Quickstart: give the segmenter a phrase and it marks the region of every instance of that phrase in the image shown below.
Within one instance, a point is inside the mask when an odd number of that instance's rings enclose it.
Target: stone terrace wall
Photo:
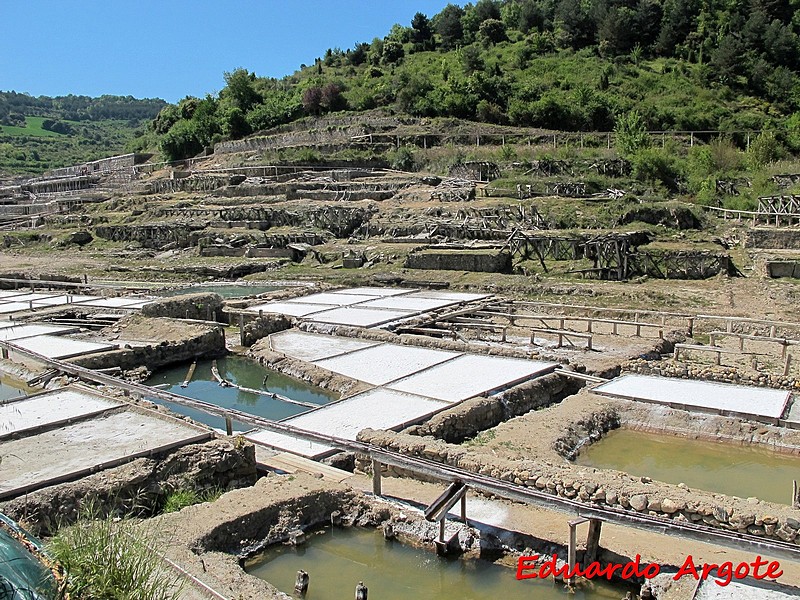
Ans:
[[[141,310],[142,316],[151,317],[184,318],[189,319],[212,320],[214,313],[218,315],[222,314],[223,301],[220,295],[213,293],[205,293],[201,292],[164,298],[145,305]]]
[[[616,471],[595,469],[567,464],[556,464],[543,460],[512,461],[433,439],[399,433],[364,429],[358,435],[358,440],[407,455],[429,459],[525,487],[534,488],[552,495],[584,502],[588,505],[617,508],[677,521],[703,524],[720,529],[789,542],[796,542],[800,529],[800,511],[785,506],[756,500],[746,500],[653,481],[646,477],[640,478]],[[387,475],[402,476],[408,475],[401,470],[390,467],[383,472]],[[362,457],[356,467],[365,471],[371,468]]]
[[[748,231],[744,247],[753,248],[786,249],[800,249],[800,231],[793,229],[761,228],[755,228]]]
[[[507,273],[511,271],[512,262],[510,253],[506,252],[488,251],[480,252],[476,251],[440,250],[427,250],[409,254],[405,264],[405,268],[435,270],[455,270],[479,272],[494,272]]]
[[[424,424],[413,426],[405,430],[405,433],[420,436],[431,436],[452,443],[459,443],[512,417],[520,415],[535,409],[548,406],[577,391],[578,383],[563,376],[555,374],[549,374],[514,387],[490,398],[480,397],[472,398],[436,415]]]
[[[202,357],[215,357],[225,355],[226,351],[224,331],[221,326],[204,327],[197,335],[177,340],[167,341],[82,356],[68,361],[80,366],[91,369],[99,369],[119,367],[123,370],[129,370],[144,366],[151,371],[170,364],[190,361]]]

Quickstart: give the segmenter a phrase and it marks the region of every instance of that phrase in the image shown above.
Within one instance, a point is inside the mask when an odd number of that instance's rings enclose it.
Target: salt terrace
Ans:
[[[626,375],[594,388],[595,393],[634,400],[684,407],[693,410],[708,410],[726,414],[731,414],[779,419],[783,416],[792,397],[791,393],[786,391],[700,381],[696,381],[638,375]]]
[[[75,387],[47,392],[4,404],[0,408],[0,455],[4,457],[2,464],[3,479],[0,483],[0,498],[12,497],[127,462],[141,456],[146,456],[210,438],[212,434],[206,430],[168,416],[160,415],[109,399],[83,388]]]
[[[491,294],[468,293],[413,289],[390,289],[370,287],[360,287],[313,294],[293,299],[254,305],[247,309],[252,312],[278,313],[302,318],[309,321],[322,323],[368,327],[383,326],[434,310],[477,300],[489,298]]]
[[[550,372],[557,367],[557,363],[479,355],[386,343],[372,343],[347,338],[289,331],[269,336],[272,349],[289,357],[306,361],[324,369],[377,387],[373,389],[288,419],[283,423],[307,430],[354,441],[359,431],[366,428],[393,429],[424,420],[433,414],[464,400],[483,394],[489,394]],[[310,457],[317,457],[330,453],[333,449],[321,444],[298,440],[281,433],[259,431],[248,435],[252,441]]]

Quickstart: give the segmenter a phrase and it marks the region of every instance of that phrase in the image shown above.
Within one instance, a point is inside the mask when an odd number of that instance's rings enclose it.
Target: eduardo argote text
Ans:
[[[566,580],[581,577],[588,579],[603,578],[610,580],[615,577],[623,580],[640,579],[652,579],[660,573],[661,569],[657,563],[641,563],[641,557],[637,554],[634,560],[627,563],[608,563],[604,565],[598,562],[592,562],[584,568],[577,564],[571,568],[565,564],[558,566],[558,557],[556,553],[542,562],[538,554],[527,556],[520,556],[518,560],[516,578],[520,580],[527,579],[544,579],[548,577],[554,577]],[[688,575],[696,580],[712,578],[717,585],[726,586],[734,579],[743,579],[749,576],[757,580],[768,579],[776,579],[783,574],[779,561],[768,561],[757,555],[754,561],[735,563],[728,561],[719,564],[711,563],[695,563],[693,556],[689,554],[679,569],[672,578],[676,581]]]

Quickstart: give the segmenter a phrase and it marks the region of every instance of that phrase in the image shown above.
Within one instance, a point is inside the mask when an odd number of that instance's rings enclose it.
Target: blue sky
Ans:
[[[386,35],[394,23],[409,24],[416,11],[432,16],[448,4],[447,0],[368,1],[346,0],[193,0],[185,2],[146,0],[0,0],[0,89],[40,95],[132,95],[136,97],[158,97],[174,102],[187,95],[202,96],[224,87],[223,73],[242,66],[262,76],[280,77],[293,72],[302,63],[310,64],[329,47],[351,48],[354,43]]]

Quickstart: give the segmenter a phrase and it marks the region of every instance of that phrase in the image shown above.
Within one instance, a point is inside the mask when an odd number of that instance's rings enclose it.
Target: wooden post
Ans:
[[[364,583],[360,581],[359,582],[355,589],[355,600],[368,600],[368,588],[362,584]]]
[[[445,524],[446,518],[443,516],[439,523],[439,529],[438,540],[441,546],[444,547],[445,541]]]
[[[245,345],[244,326],[244,315],[240,313],[239,316],[239,325],[240,341],[240,345],[243,346]]]
[[[587,565],[597,560],[597,554],[599,549],[602,521],[598,519],[590,519],[589,524],[589,529],[587,538],[586,551],[584,559],[584,565]]]
[[[693,337],[694,317],[690,317],[686,320],[688,320],[688,329],[689,337]]]
[[[461,506],[461,519],[463,523],[467,526],[468,526],[466,507],[466,493],[464,493],[464,494],[461,498],[461,502],[460,500]]]
[[[226,433],[229,437],[233,435],[233,430],[232,419],[231,417],[226,415],[225,419],[226,427]]]
[[[307,572],[303,570],[298,570],[296,576],[295,588],[294,588],[296,592],[302,595],[305,595],[307,591],[309,583],[309,576]]]
[[[715,365],[720,366],[721,364],[721,352],[719,351],[718,350],[715,354]]]
[[[577,534],[576,529],[578,524],[583,521],[577,520],[575,521],[569,521],[569,527],[568,558],[568,573],[572,572],[576,563],[577,539]],[[569,583],[572,582],[571,578],[565,580]]]
[[[783,376],[788,376],[789,374],[792,356],[792,355],[787,353],[785,356],[784,364],[783,369]]]
[[[381,485],[381,463],[373,458],[372,462],[373,478],[373,495],[380,496],[382,492]]]

